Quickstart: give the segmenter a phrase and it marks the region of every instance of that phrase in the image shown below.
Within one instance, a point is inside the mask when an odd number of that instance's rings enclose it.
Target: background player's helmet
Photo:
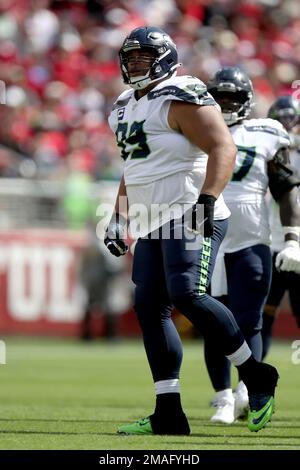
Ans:
[[[236,67],[224,67],[218,71],[212,79],[208,82],[207,87],[208,90],[220,106],[222,110],[223,117],[227,125],[232,125],[246,118],[249,114],[253,105],[253,88],[252,83],[248,76],[240,69]]]
[[[140,27],[135,29],[126,37],[122,46],[119,52],[120,64],[124,83],[128,84],[135,89],[142,89],[154,82],[162,78],[167,77],[172,75],[180,64],[178,64],[178,56],[176,46],[168,34],[159,28],[155,27]],[[133,50],[144,51],[151,51],[154,55],[154,59],[146,75],[137,77],[130,77],[127,66],[127,56],[128,52]]]
[[[284,126],[286,130],[290,130],[296,125],[300,122],[300,107],[297,100],[293,99],[291,95],[281,96],[277,98],[271,106],[268,112],[268,117],[279,121]]]

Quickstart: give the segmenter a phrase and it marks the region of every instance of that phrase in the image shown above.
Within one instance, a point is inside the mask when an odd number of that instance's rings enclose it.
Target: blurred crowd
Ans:
[[[0,104],[0,176],[29,178],[62,179],[74,172],[87,175],[90,180],[119,179],[122,165],[114,140],[107,123],[107,116],[115,98],[124,88],[119,72],[118,51],[126,34],[135,27],[148,24],[164,28],[177,43],[181,66],[179,73],[188,73],[207,81],[221,66],[234,65],[242,67],[252,78],[256,93],[254,116],[265,117],[268,108],[275,97],[295,91],[290,85],[300,77],[300,23],[299,0],[79,0],[0,0],[0,78],[6,85],[6,104]]]

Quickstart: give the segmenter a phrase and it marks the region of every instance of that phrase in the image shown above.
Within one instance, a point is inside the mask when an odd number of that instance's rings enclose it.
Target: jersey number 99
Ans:
[[[145,120],[139,122],[135,120],[132,124],[128,133],[128,122],[119,123],[116,131],[117,144],[121,149],[121,156],[125,161],[130,156],[131,159],[140,159],[146,158],[150,154],[150,150],[147,141],[146,135],[143,129],[143,125]],[[132,147],[132,151],[126,151],[127,146]]]

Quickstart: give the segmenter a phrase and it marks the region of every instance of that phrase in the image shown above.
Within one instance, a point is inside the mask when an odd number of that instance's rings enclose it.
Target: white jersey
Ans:
[[[171,100],[190,102],[200,106],[216,104],[203,83],[199,79],[189,76],[174,76],[161,82],[147,94],[136,101],[134,90],[127,90],[121,94],[115,103],[109,118],[109,125],[116,135],[118,145],[121,150],[121,156],[124,160],[124,176],[129,206],[142,204],[150,211],[150,205],[164,204],[170,208],[158,217],[151,217],[151,232],[172,218],[180,217],[185,210],[196,202],[204,182],[207,162],[207,155],[185,137],[171,128],[168,121],[168,114]],[[215,209],[215,219],[226,219],[230,214],[221,195],[216,202]],[[177,211],[171,211],[176,206]]]
[[[270,229],[268,217],[268,205],[265,197],[268,187],[267,163],[272,160],[279,149],[290,145],[289,136],[281,124],[277,121],[270,119],[251,119],[230,128],[233,138],[238,150],[235,168],[233,175],[223,194],[225,201],[231,212],[227,233],[221,245],[216,261],[211,282],[211,292],[213,296],[227,295],[227,285],[226,272],[224,264],[224,253],[231,253],[258,244],[270,244]]]
[[[270,228],[268,218],[268,209],[265,196],[268,188],[267,163],[273,159],[280,148],[288,147],[290,143],[288,134],[279,122],[271,119],[251,119],[230,128],[233,139],[238,149],[235,168],[232,178],[223,193],[225,201],[231,212],[228,231],[221,247],[224,252],[234,252],[258,244],[270,244]]]

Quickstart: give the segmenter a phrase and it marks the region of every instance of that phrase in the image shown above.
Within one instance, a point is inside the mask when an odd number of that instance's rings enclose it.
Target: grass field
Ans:
[[[212,394],[203,360],[202,344],[197,341],[185,342],[181,385],[184,408],[190,420],[192,435],[187,437],[175,436],[119,436],[115,434],[116,427],[120,424],[132,421],[151,413],[154,404],[152,383],[141,341],[122,341],[113,345],[99,341],[90,344],[69,340],[6,338],[7,352],[7,364],[0,367],[0,449],[87,449],[110,450],[114,449],[143,450],[260,449],[300,449],[300,365],[293,365],[291,361],[291,343],[274,343],[269,360],[279,368],[281,378],[277,392],[277,408],[272,423],[259,433],[250,433],[243,421],[230,426],[214,425],[209,422],[212,411],[208,405]]]

